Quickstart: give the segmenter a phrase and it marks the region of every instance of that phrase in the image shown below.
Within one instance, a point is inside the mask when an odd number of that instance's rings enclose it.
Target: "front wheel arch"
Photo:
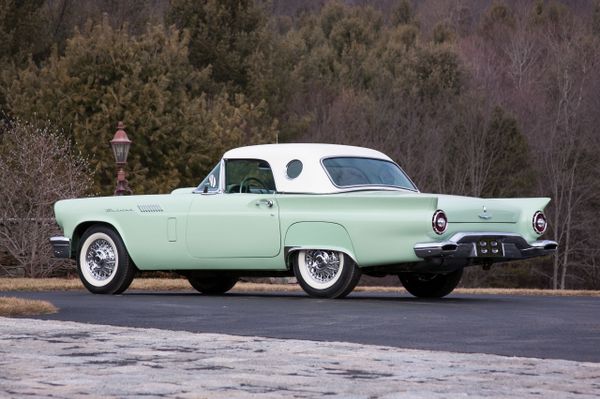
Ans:
[[[101,221],[84,221],[79,224],[74,228],[71,239],[71,258],[76,259],[77,253],[77,249],[79,248],[79,244],[82,237],[90,227],[95,226],[103,226],[109,228],[113,230],[122,237],[120,233],[114,226],[107,222]]]
[[[97,223],[89,226],[78,239],[75,256],[78,274],[85,287],[91,292],[97,294],[120,294],[128,288],[138,270],[131,259],[121,236],[116,229],[103,223]],[[98,270],[103,270],[102,274],[108,270],[109,276],[97,276]]]
[[[127,249],[127,243],[123,236],[122,231],[114,225],[108,222],[104,221],[85,221],[77,225],[74,230],[71,239],[71,258],[77,260],[77,251],[81,238],[90,227],[95,226],[103,226],[107,228],[111,229],[117,233],[123,242]],[[130,253],[129,256],[130,260],[137,269],[137,266]]]

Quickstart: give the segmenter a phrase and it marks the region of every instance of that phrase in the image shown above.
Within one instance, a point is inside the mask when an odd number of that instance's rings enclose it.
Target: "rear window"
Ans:
[[[372,186],[386,186],[402,188],[412,190],[416,190],[415,186],[401,169],[394,163],[386,160],[369,158],[353,157],[336,157],[324,159],[322,162],[331,180],[336,186],[341,187]]]

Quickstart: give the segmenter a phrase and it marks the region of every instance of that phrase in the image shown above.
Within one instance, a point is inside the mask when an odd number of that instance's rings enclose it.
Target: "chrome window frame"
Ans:
[[[193,191],[192,194],[211,195],[221,194],[225,191],[223,190],[224,170],[224,161],[225,160],[221,159],[218,164],[220,168],[219,171],[219,182],[215,190],[211,190],[204,192],[201,186],[202,181],[204,181],[210,174],[205,177]],[[216,167],[216,164],[211,171]]]

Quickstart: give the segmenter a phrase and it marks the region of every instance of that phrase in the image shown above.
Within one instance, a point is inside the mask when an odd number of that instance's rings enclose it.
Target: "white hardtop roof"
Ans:
[[[228,159],[263,159],[267,161],[277,159],[288,159],[288,162],[293,159],[307,158],[320,160],[323,158],[334,156],[351,156],[375,158],[391,160],[388,156],[378,151],[362,147],[332,144],[298,143],[287,143],[283,144],[270,144],[256,145],[236,148],[228,151],[224,154],[223,158]]]
[[[285,143],[287,144],[270,144],[258,145],[236,148],[228,151],[224,154],[223,159],[258,159],[268,162],[272,170],[278,192],[295,193],[331,193],[349,191],[337,187],[331,182],[321,163],[322,159],[330,157],[343,157],[341,156],[372,158],[393,161],[388,156],[378,151],[361,147],[343,145],[327,144]],[[304,166],[298,178],[290,179],[287,175],[287,164],[293,160],[300,160]]]

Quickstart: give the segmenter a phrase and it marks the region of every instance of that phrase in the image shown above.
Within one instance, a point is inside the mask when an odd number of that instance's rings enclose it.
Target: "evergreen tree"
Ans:
[[[0,0],[0,119],[5,118],[6,94],[7,87],[14,77],[17,68],[27,64],[30,57],[39,62],[49,46],[46,33],[46,26],[42,10],[43,0],[22,1],[12,0]]]
[[[216,85],[211,79],[209,67],[198,71],[188,61],[188,37],[174,28],[167,30],[160,26],[152,27],[141,37],[130,36],[124,29],[113,29],[106,19],[100,24],[89,24],[68,41],[64,56],[53,53],[44,67],[38,67],[33,64],[21,72],[11,86],[8,96],[10,112],[25,120],[49,120],[69,133],[77,149],[88,156],[95,173],[95,191],[104,194],[111,194],[114,183],[114,161],[108,144],[114,134],[116,121],[126,122],[128,134],[134,143],[129,157],[131,186],[136,193],[166,192],[176,187],[196,185],[219,158],[224,150],[244,144],[275,141],[276,131],[274,122],[267,116],[265,103],[250,104],[243,95],[230,96],[223,91],[213,95]]]
[[[47,49],[49,44],[46,33],[46,23],[42,8],[44,4],[44,0],[21,1],[15,0],[0,0],[0,57],[21,64],[26,61],[30,55],[33,55],[34,60],[39,61],[41,56]]]
[[[487,157],[494,160],[488,177],[483,188],[482,196],[493,197],[508,197],[534,195],[533,178],[533,173],[530,162],[529,147],[527,141],[520,130],[514,117],[508,114],[500,107],[495,107],[485,135],[486,139],[483,150],[488,153]]]
[[[189,49],[190,63],[199,70],[211,66],[213,78],[218,82],[231,84],[236,91],[244,91],[249,83],[249,59],[259,47],[261,41],[266,39],[266,29],[267,19],[263,9],[252,0],[230,0],[226,1],[212,0],[173,0],[166,15],[166,24],[174,24],[180,29],[186,29],[190,32]]]

